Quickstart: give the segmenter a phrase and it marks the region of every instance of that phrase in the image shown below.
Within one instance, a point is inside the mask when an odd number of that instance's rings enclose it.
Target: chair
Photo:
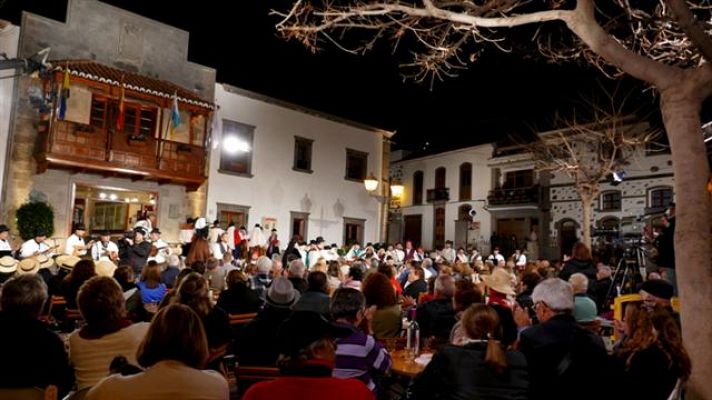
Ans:
[[[257,313],[246,313],[244,314],[231,314],[229,315],[230,325],[234,326],[237,325],[244,325],[248,323],[254,318],[257,316]]]
[[[236,378],[238,390],[240,396],[244,395],[248,388],[259,382],[276,380],[280,375],[278,368],[272,367],[250,366],[242,366],[238,365],[236,368]]]
[[[58,391],[57,387],[53,385],[48,385],[45,389],[37,388],[0,388],[0,399],[7,400],[57,400],[58,395]]]

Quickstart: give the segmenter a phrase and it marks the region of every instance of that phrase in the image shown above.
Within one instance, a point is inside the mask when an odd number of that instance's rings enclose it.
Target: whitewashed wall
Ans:
[[[492,171],[487,165],[487,161],[492,155],[493,148],[491,144],[487,144],[420,158],[392,163],[391,170],[401,169],[404,188],[404,193],[401,207],[403,215],[422,215],[422,245],[428,249],[432,248],[434,236],[434,206],[426,202],[426,191],[435,187],[435,170],[440,167],[446,167],[446,182],[445,187],[449,188],[449,195],[450,199],[445,206],[445,240],[455,240],[455,222],[458,217],[458,209],[461,205],[470,204],[477,213],[474,220],[480,222],[480,230],[476,240],[488,240],[491,234],[491,214],[484,209],[485,202],[476,200],[485,200],[492,185]],[[460,165],[466,162],[472,163],[472,196],[470,201],[459,201]],[[413,174],[419,170],[424,172],[423,189],[423,205],[413,205]]]
[[[2,78],[16,74],[16,70],[0,70],[0,190],[4,189],[4,184],[6,169],[6,159],[8,155],[8,138],[9,126],[11,119],[13,93],[16,79],[7,78],[3,79]],[[17,56],[18,45],[20,33],[20,26],[9,25],[0,31],[0,52],[5,53],[9,59]],[[4,215],[4,205],[0,204],[0,215]],[[4,195],[0,195],[0,200],[4,200]]]
[[[220,161],[219,143],[222,125],[212,139],[218,141],[218,147],[211,151],[207,205],[207,217],[214,220],[217,215],[217,202],[249,207],[249,225],[260,223],[264,217],[276,218],[278,230],[284,246],[290,232],[290,212],[306,212],[310,213],[307,231],[310,238],[323,236],[328,243],[343,243],[343,218],[365,219],[364,241],[369,242],[379,241],[379,203],[366,192],[363,183],[345,180],[346,147],[368,153],[368,173],[380,174],[382,162],[382,135],[372,130],[363,129],[272,103],[256,95],[222,84],[216,84],[216,101],[219,106],[218,118],[255,126],[251,177],[242,177],[218,172]],[[293,171],[294,136],[313,139],[312,154],[312,174]]]

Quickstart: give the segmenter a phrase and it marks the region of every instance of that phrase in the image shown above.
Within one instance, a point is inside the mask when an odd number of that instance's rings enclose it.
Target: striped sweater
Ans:
[[[369,372],[373,371],[386,372],[390,370],[392,364],[391,357],[387,350],[370,335],[366,335],[351,324],[337,322],[333,324],[349,329],[351,333],[336,340],[337,344],[335,366],[333,373],[334,377],[347,379],[350,378],[355,378],[364,382],[370,391],[375,391],[376,386]]]

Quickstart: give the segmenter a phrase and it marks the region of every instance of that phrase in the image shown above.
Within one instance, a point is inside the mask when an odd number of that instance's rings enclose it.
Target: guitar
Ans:
[[[34,253],[30,256],[24,258],[28,258],[37,257],[41,255],[45,255],[52,252],[60,247],[59,245],[54,245],[56,246],[49,247],[48,249],[40,251],[38,251]]]
[[[90,242],[82,246],[75,246],[73,251],[71,255],[73,256],[78,257],[80,252],[86,250],[91,249],[95,241],[91,240]]]
[[[106,256],[107,257],[112,261],[114,262],[118,261],[119,257],[118,252],[112,251],[107,250],[109,249],[104,249],[102,245],[101,247],[101,242],[96,242],[96,243],[99,247],[99,258]]]

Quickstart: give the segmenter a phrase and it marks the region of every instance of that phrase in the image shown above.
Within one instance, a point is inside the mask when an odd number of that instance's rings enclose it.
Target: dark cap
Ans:
[[[151,232],[152,234],[155,233],[160,235],[161,234],[161,230],[160,232],[159,228],[154,228]]]
[[[146,235],[146,230],[142,227],[135,227],[133,230],[134,234],[138,233],[144,236]]]
[[[318,244],[320,243],[324,243],[325,241],[323,237],[322,236],[318,236],[316,239],[316,243]]]
[[[9,228],[4,224],[0,224],[0,233],[7,232],[9,232]]]
[[[86,229],[85,225],[81,223],[79,223],[75,225],[75,231],[85,231]]]
[[[36,228],[34,233],[34,237],[41,237],[46,236],[46,232],[44,228]]]
[[[111,236],[111,235],[110,231],[106,230],[104,230],[100,232],[100,236]]]
[[[648,280],[643,283],[640,289],[642,291],[644,291],[651,295],[661,299],[670,300],[673,296],[673,287],[670,283],[665,280],[661,279],[655,279],[651,280]]]
[[[336,338],[348,334],[348,329],[335,326],[330,323],[318,313],[306,311],[294,312],[280,327],[278,331],[277,340],[280,354],[287,356],[294,357],[298,356],[300,352],[316,341],[326,338]]]

